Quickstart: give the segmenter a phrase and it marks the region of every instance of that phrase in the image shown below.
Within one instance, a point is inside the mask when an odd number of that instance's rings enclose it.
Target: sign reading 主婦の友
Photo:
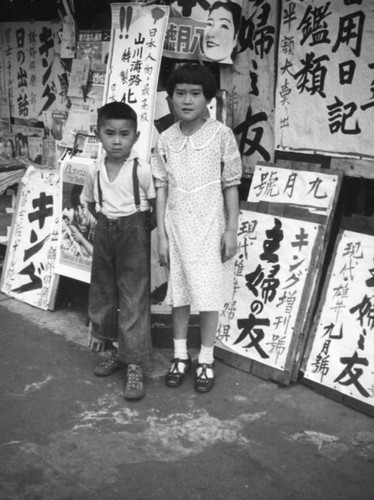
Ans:
[[[339,234],[329,273],[308,347],[307,361],[304,378],[366,404],[374,407],[374,271],[373,267],[374,249],[374,236],[345,230]]]
[[[59,239],[60,195],[59,174],[53,171],[34,168],[29,166],[22,180],[16,213],[13,220],[10,240],[8,245],[1,283],[1,291],[6,294],[31,305],[44,309],[51,308],[51,303],[54,298],[54,287],[56,278],[55,265]]]
[[[140,135],[135,147],[142,158],[148,161],[151,148],[155,107],[159,70],[162,54],[163,43],[168,20],[169,8],[165,6],[115,3],[111,4],[112,12],[112,27],[109,57],[104,94],[104,102],[119,101],[125,102],[137,112],[138,118],[138,128]]]
[[[235,263],[233,299],[223,309],[217,337],[223,346],[235,353],[281,371],[290,369],[300,331],[300,310],[313,270],[313,253],[321,240],[319,224],[307,221],[271,215],[245,209],[245,203],[242,203],[239,221],[238,241],[239,247]]]

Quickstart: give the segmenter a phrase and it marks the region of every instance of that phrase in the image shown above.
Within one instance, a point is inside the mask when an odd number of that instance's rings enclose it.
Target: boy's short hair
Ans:
[[[202,85],[203,91],[205,98],[209,100],[214,98],[216,96],[217,88],[214,77],[210,71],[205,66],[194,63],[187,63],[177,68],[171,75],[167,84],[167,92],[170,97],[172,97],[177,84],[189,84]]]
[[[97,128],[99,129],[103,121],[107,119],[125,119],[130,120],[134,122],[135,130],[137,129],[137,114],[132,107],[125,103],[116,101],[107,103],[98,109]]]

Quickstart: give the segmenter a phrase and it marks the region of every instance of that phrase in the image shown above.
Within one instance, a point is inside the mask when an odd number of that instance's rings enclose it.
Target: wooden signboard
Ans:
[[[309,221],[296,217],[290,218],[252,210],[253,205],[244,201],[241,205],[238,236],[239,248],[235,263],[234,289],[232,299],[226,306],[221,315],[215,355],[231,364],[234,355],[239,355],[242,359],[235,365],[258,376],[285,384],[290,383],[295,363],[299,363],[300,341],[303,333],[302,326],[305,313],[304,306],[315,271],[315,259],[323,242],[321,227],[318,223],[318,216],[311,216]]]
[[[13,219],[9,243],[7,249],[0,287],[2,292],[21,301],[42,309],[53,309],[57,287],[57,276],[55,272],[55,265],[59,239],[60,201],[59,173],[53,171],[40,169],[30,166],[27,170],[20,185],[15,213]]]
[[[289,219],[296,230],[298,226],[297,220],[305,221],[306,224],[313,222],[318,224],[318,234],[313,251],[311,266],[313,270],[308,277],[308,285],[301,298],[301,289],[295,292],[298,300],[300,299],[297,319],[298,333],[293,352],[294,359],[287,362],[287,366],[283,363],[280,373],[273,373],[260,368],[260,376],[288,382],[297,380],[303,352],[310,329],[317,300],[317,290],[319,286],[327,241],[341,183],[342,175],[335,172],[322,172],[318,166],[306,169],[293,169],[275,166],[260,162],[255,169],[248,197],[249,201],[247,207],[259,212],[270,214],[280,219],[284,218]],[[229,363],[253,373],[252,363],[244,359],[248,355],[243,351],[235,350],[236,355],[223,353],[222,348],[232,350],[232,346],[220,339],[223,327],[222,323],[218,334],[217,351],[218,356],[223,356]],[[254,250],[252,244],[248,249],[249,254]],[[255,297],[247,297],[247,301],[255,300]],[[247,260],[253,263],[253,254]],[[243,238],[239,228],[239,241]],[[263,264],[259,263],[263,274]],[[287,374],[282,372],[286,368]]]
[[[351,230],[342,229],[339,233],[332,259],[310,338],[307,345],[302,370],[304,374],[304,383],[313,387],[320,392],[347,405],[374,416],[374,269],[373,259],[374,253],[374,226],[371,220],[371,234],[366,234]],[[360,230],[358,222],[354,217],[354,225]]]

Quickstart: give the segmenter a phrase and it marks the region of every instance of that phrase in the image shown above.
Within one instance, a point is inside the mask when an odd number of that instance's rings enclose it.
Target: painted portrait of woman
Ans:
[[[203,45],[205,57],[209,60],[231,65],[233,61],[232,57],[234,49],[237,43],[239,29],[242,9],[240,5],[230,0],[225,1],[219,0],[212,4],[208,12],[207,24],[204,33]]]

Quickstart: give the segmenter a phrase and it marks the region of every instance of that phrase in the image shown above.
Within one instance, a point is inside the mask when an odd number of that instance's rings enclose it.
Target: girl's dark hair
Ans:
[[[209,14],[216,9],[223,8],[232,14],[235,35],[238,33],[240,25],[242,8],[238,3],[233,2],[229,0],[225,1],[218,0],[212,4],[209,10]]]
[[[82,204],[80,198],[81,193],[83,189],[83,186],[81,185],[77,185],[77,184],[73,186],[71,193],[71,204],[74,209],[75,209],[80,205]]]
[[[135,111],[127,104],[122,102],[115,101],[108,103],[98,109],[97,128],[99,128],[103,120],[110,119],[125,119],[134,121],[135,131],[137,128],[137,115]]]
[[[210,71],[205,66],[194,63],[187,63],[177,68],[171,75],[167,84],[167,92],[170,97],[172,97],[177,84],[187,84],[202,85],[203,91],[205,98],[209,100],[214,98],[216,96],[217,88],[214,77]]]

